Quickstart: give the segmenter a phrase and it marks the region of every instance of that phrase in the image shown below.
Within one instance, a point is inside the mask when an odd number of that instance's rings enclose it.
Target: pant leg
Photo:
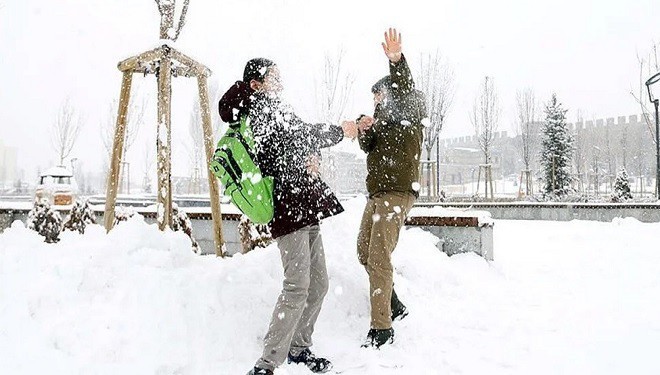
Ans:
[[[310,278],[310,286],[305,308],[299,321],[298,326],[292,340],[290,350],[293,355],[297,355],[303,350],[312,346],[312,335],[314,331],[314,327],[320,312],[324,298],[328,290],[328,278],[322,239],[319,225],[309,227],[309,243],[311,255]]]
[[[405,221],[405,217],[414,203],[415,198],[411,193],[388,192],[374,198],[375,208],[374,220],[371,233],[367,265],[367,271],[369,275],[371,307],[371,328],[380,329],[386,329],[391,328],[391,297],[393,282],[393,267],[391,261],[391,254],[397,244],[400,231]]]
[[[358,235],[357,245],[358,259],[361,264],[366,267],[369,254],[370,239],[373,223],[373,219],[375,212],[375,204],[373,198],[368,198],[363,214]]]
[[[264,350],[262,356],[256,363],[257,367],[273,370],[284,362],[288,354],[292,339],[304,310],[308,295],[310,283],[310,271],[311,263],[309,241],[309,233],[306,227],[290,234],[278,238],[277,242],[280,252],[284,270],[283,289],[277,301],[271,320],[268,331],[264,339]]]

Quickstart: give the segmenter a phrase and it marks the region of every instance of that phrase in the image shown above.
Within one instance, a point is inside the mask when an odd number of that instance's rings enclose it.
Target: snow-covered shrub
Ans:
[[[611,197],[611,201],[615,203],[622,202],[633,199],[631,192],[629,180],[627,173],[625,168],[621,168],[618,173],[614,185],[614,190]]]
[[[115,218],[113,227],[114,226],[115,226],[121,222],[127,221],[129,218],[133,217],[135,213],[132,207],[117,206],[115,209]]]
[[[185,212],[178,209],[178,205],[172,203],[172,231],[182,231],[190,237],[193,252],[198,253],[200,252],[200,248],[198,242],[194,238],[192,234],[192,225],[190,220],[188,216]]]
[[[34,230],[41,235],[45,237],[45,242],[50,243],[54,243],[59,241],[59,237],[62,227],[62,219],[59,213],[51,208],[50,204],[47,199],[41,199],[36,201],[32,210],[28,213],[27,226],[30,229]]]
[[[63,227],[63,231],[64,230],[78,231],[80,234],[84,234],[85,229],[88,224],[96,224],[95,215],[90,206],[87,200],[78,199],[75,204],[72,208],[70,213]]]
[[[257,247],[267,247],[273,240],[267,225],[261,224],[256,224],[250,221],[248,217],[244,215],[242,215],[238,228],[239,235],[241,240],[242,250],[243,253],[247,253]]]

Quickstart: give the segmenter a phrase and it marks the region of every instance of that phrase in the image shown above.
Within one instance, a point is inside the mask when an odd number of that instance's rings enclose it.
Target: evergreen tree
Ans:
[[[629,200],[633,198],[631,192],[628,176],[625,168],[621,168],[618,173],[615,182],[614,186],[614,190],[611,198],[612,202],[623,202]]]
[[[545,112],[546,116],[542,130],[542,143],[540,159],[544,182],[543,193],[547,196],[560,198],[567,195],[571,190],[571,161],[573,154],[573,137],[566,122],[566,114],[567,110],[563,109],[561,104],[557,99],[556,94],[553,94],[550,104],[546,104]]]

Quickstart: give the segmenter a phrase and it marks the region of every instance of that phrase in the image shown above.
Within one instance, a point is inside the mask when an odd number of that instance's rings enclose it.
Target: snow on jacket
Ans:
[[[293,232],[306,226],[317,224],[323,219],[341,212],[343,208],[329,187],[320,177],[309,172],[306,166],[311,155],[320,155],[320,149],[335,145],[343,139],[343,129],[337,125],[314,124],[305,123],[293,112],[292,108],[279,98],[256,92],[250,97],[249,114],[257,151],[257,162],[263,174],[274,178],[274,200],[275,208],[274,217],[269,226],[273,239]]]
[[[360,134],[359,143],[362,150],[367,153],[367,173],[366,184],[370,196],[389,191],[410,192],[418,197],[419,183],[419,168],[424,127],[422,123],[427,116],[425,100],[423,93],[414,89],[414,82],[404,55],[398,63],[389,63],[390,71],[389,79],[383,79],[379,82],[387,82],[389,86],[386,90],[388,94],[382,103],[376,106],[374,114],[375,124],[368,130]]]

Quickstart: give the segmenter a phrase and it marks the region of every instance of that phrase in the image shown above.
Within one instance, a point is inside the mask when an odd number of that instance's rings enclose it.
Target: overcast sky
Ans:
[[[302,0],[191,0],[187,21],[176,47],[210,67],[220,88],[226,88],[241,75],[246,60],[259,56],[275,59],[283,75],[287,97],[304,118],[314,120],[314,87],[322,72],[324,54],[345,50],[347,67],[356,78],[348,117],[371,111],[370,85],[388,71],[380,43],[384,29],[392,24],[403,33],[404,50],[414,71],[418,67],[420,54],[440,50],[455,69],[456,96],[441,138],[473,133],[467,116],[477,88],[484,75],[494,77],[503,110],[499,128],[507,131],[513,122],[516,90],[531,86],[544,102],[555,91],[573,119],[577,108],[588,116],[600,118],[634,114],[640,112],[629,93],[639,79],[637,53],[646,54],[653,42],[660,40],[658,0],[561,0],[540,2],[527,0],[373,1],[338,0],[325,2]],[[119,95],[121,75],[115,66],[119,60],[157,46],[159,19],[154,0],[0,0],[0,134],[5,144],[17,147],[20,167],[31,177],[39,166],[45,168],[58,161],[50,143],[50,131],[59,107],[67,97],[86,122],[72,157],[84,160],[80,168],[100,170],[103,150],[99,126],[108,120],[108,104]],[[180,77],[175,80],[173,111],[175,174],[188,175],[189,163],[187,153],[189,115],[195,90],[194,81]],[[134,76],[134,94],[151,98],[147,121],[127,158],[134,163],[135,179],[142,166],[143,148],[155,134],[155,76]]]

